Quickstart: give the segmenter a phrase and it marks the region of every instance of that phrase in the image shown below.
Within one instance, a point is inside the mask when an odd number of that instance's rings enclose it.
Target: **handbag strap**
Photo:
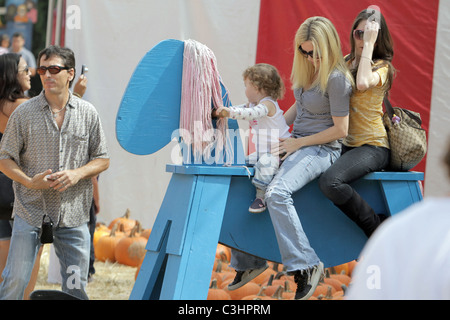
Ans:
[[[384,101],[384,102],[386,109],[386,113],[388,114],[389,118],[389,119],[393,119],[394,114],[394,110],[387,96],[385,96]],[[420,126],[422,125],[422,121],[419,114],[419,116],[418,116],[410,111],[405,109],[402,109],[404,113],[406,113],[408,117],[414,120]]]
[[[386,111],[389,117],[389,119],[392,119],[394,115],[394,111],[392,106],[387,96],[384,97],[384,102],[386,109]]]

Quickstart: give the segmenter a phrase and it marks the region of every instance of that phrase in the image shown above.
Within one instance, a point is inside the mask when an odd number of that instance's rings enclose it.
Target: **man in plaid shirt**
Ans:
[[[75,58],[72,50],[51,45],[39,54],[37,71],[40,76],[44,89],[40,95],[19,106],[10,118],[0,146],[0,170],[14,181],[15,201],[13,213],[14,223],[10,249],[7,264],[2,275],[3,281],[0,285],[0,299],[21,299],[31,274],[37,252],[41,244],[40,233],[44,217],[52,221],[55,251],[60,261],[63,279],[62,290],[80,299],[88,299],[84,289],[87,281],[89,261],[90,237],[88,228],[89,214],[93,196],[91,178],[109,168],[109,157],[105,137],[97,111],[91,104],[73,95],[69,90],[75,77]]]

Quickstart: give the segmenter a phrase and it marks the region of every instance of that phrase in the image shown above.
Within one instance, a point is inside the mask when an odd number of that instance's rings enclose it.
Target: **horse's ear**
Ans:
[[[116,133],[117,139],[122,148],[131,153],[138,155],[148,155],[156,152],[168,144],[171,140],[172,135],[179,127],[184,45],[184,41],[172,40],[164,40],[151,49],[140,61],[131,78],[122,99],[116,119]]]

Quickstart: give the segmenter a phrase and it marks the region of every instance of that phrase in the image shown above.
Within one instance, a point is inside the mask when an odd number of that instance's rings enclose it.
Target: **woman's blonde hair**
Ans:
[[[243,72],[243,76],[244,80],[247,79],[260,91],[262,90],[268,95],[274,99],[278,100],[283,98],[285,92],[285,88],[284,83],[276,67],[269,64],[261,63],[255,65],[248,68]]]
[[[309,86],[314,86],[318,85],[321,91],[325,94],[330,74],[336,69],[342,72],[349,80],[354,87],[354,80],[343,58],[340,39],[334,26],[328,18],[320,17],[310,17],[299,28],[295,36],[294,47],[295,52],[291,78],[293,89],[303,88]],[[299,47],[306,41],[311,41],[314,49],[313,57],[314,61],[321,61],[318,63],[311,64],[307,58],[300,51]],[[318,75],[314,81],[312,81],[317,67]]]

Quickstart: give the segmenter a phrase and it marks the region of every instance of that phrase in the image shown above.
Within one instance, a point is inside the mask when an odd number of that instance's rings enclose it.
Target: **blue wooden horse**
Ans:
[[[242,160],[243,148],[237,133],[234,141],[234,157],[232,167],[219,164],[194,164],[186,156],[182,165],[167,165],[166,169],[172,176],[146,248],[147,252],[129,299],[181,299],[185,300],[206,299],[218,241],[230,247],[273,261],[282,262],[268,212],[255,215],[248,212],[248,208],[256,193],[249,178],[253,173],[253,168],[248,168]],[[121,146],[129,152],[138,155],[152,154],[168,144],[172,139],[179,126],[184,42],[175,40],[164,40],[146,54],[137,66],[124,95],[117,117],[116,128],[117,138]],[[319,190],[317,181],[313,181],[294,195],[293,199],[303,226],[312,246],[326,267],[338,265],[357,258],[367,239],[361,230],[329,201]],[[415,172],[375,172],[354,183],[356,189],[378,213],[392,215],[422,199],[419,181],[423,179],[423,174]],[[238,131],[237,121],[228,120],[229,129]],[[228,103],[227,94],[223,87],[224,104]]]

